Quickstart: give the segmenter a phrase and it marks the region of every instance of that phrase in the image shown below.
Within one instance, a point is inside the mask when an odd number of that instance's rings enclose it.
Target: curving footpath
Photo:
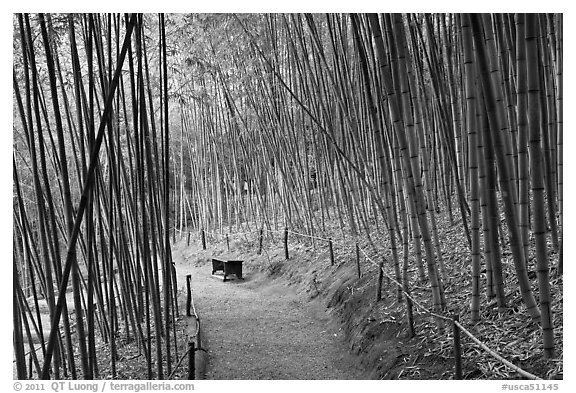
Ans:
[[[252,272],[245,267],[245,280],[233,280],[225,282],[211,275],[211,265],[195,266],[191,262],[185,262],[180,253],[175,253],[175,261],[180,275],[192,274],[192,289],[196,308],[200,316],[202,325],[202,344],[208,351],[208,361],[205,379],[228,380],[236,379],[249,380],[272,379],[276,380],[325,379],[364,379],[364,374],[354,363],[340,332],[330,324],[327,314],[320,306],[313,302],[304,301],[290,288],[265,278],[262,274]]]

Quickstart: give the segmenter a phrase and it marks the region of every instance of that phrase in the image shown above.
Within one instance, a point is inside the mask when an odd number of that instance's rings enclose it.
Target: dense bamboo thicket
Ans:
[[[545,357],[555,356],[550,309],[550,272],[562,273],[562,16],[547,14],[438,14],[328,15],[199,15],[176,18],[174,34],[184,38],[192,32],[199,47],[183,56],[176,67],[181,73],[178,93],[182,131],[175,141],[175,178],[179,185],[174,192],[176,230],[211,228],[224,232],[259,228],[276,229],[285,226],[319,234],[337,225],[344,234],[369,237],[377,231],[389,239],[389,269],[401,280],[401,265],[413,265],[420,281],[429,281],[434,306],[441,311],[447,306],[443,287],[448,278],[436,218],[445,213],[466,235],[470,256],[471,304],[472,323],[480,320],[482,305],[495,300],[501,313],[506,311],[511,292],[519,291],[528,317],[542,325]],[[504,284],[509,266],[515,271],[514,286]]]
[[[148,378],[161,378],[171,371],[175,334],[173,321],[178,312],[175,300],[176,283],[169,242],[169,137],[165,19],[132,15],[26,15],[15,15],[14,47],[15,61],[13,74],[14,98],[14,214],[15,294],[14,337],[18,379],[34,375],[43,378],[100,378],[102,363],[109,365],[105,374],[116,377],[116,362],[120,355],[116,343],[119,337],[138,346],[148,365]],[[102,359],[97,350],[97,339],[109,348],[109,359]],[[160,42],[146,39],[147,29],[156,29]],[[49,311],[49,326],[41,319],[40,310],[47,307]],[[65,300],[71,288],[73,302]],[[25,347],[30,367],[26,370]]]
[[[226,232],[284,228],[368,239],[385,238],[387,250],[383,266],[410,292],[409,271],[414,270],[418,284],[428,283],[432,307],[440,313],[453,306],[446,297],[445,284],[451,280],[438,225],[442,216],[463,232],[468,253],[471,323],[480,321],[483,308],[494,302],[501,314],[508,310],[510,294],[520,293],[526,318],[541,325],[543,357],[555,357],[550,277],[562,274],[563,178],[562,14],[390,14],[94,15],[23,15],[14,15],[14,140],[13,169],[14,199],[14,349],[18,378],[99,378],[102,362],[109,363],[114,377],[120,335],[137,345],[147,362],[148,378],[163,378],[171,373],[177,337],[173,321],[178,314],[176,276],[172,262],[170,234],[208,229]],[[96,347],[102,341],[109,349],[109,359],[99,359]],[[42,303],[49,309],[50,327],[41,318]],[[506,280],[509,271],[516,277]]]

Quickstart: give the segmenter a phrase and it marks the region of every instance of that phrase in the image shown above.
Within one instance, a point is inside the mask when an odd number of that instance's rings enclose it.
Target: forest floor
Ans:
[[[375,301],[378,267],[361,258],[361,279],[357,274],[354,239],[350,237],[334,244],[335,264],[331,266],[328,249],[323,242],[290,235],[289,245],[290,259],[285,261],[281,233],[265,237],[262,255],[258,253],[258,232],[253,230],[248,234],[230,233],[230,250],[224,236],[207,235],[208,250],[203,250],[197,237],[193,236],[190,246],[183,237],[173,245],[173,256],[177,273],[180,315],[176,322],[178,349],[172,352],[172,379],[187,379],[185,355],[188,342],[196,329],[195,319],[185,315],[186,275],[191,274],[195,306],[202,325],[202,346],[208,353],[196,353],[203,362],[207,357],[206,378],[211,379],[452,379],[454,375],[452,327],[448,325],[439,330],[435,319],[414,306],[415,336],[408,338],[405,301],[398,301],[395,284],[385,278],[381,300]],[[540,327],[528,317],[518,289],[509,250],[503,252],[508,307],[506,313],[499,313],[495,304],[482,295],[481,322],[470,324],[470,254],[460,226],[452,224],[443,216],[438,224],[448,279],[444,281],[446,299],[450,311],[458,313],[462,324],[476,337],[494,351],[517,366],[543,379],[563,379],[563,277],[556,274],[558,256],[550,246],[552,305],[556,354],[552,360],[542,357],[542,335]],[[143,348],[134,341],[135,333],[118,331],[116,373],[111,372],[109,345],[95,335],[100,368],[98,378],[146,379],[147,369]],[[462,339],[463,379],[521,379],[521,376],[487,354],[463,334]],[[233,255],[244,260],[244,280],[223,281],[211,274],[210,258],[224,254]],[[410,274],[412,296],[420,303],[431,309],[430,285],[417,279],[416,268]],[[385,271],[392,272],[387,241],[374,232],[371,237],[386,258]],[[538,292],[532,257],[529,272],[536,297]],[[358,238],[362,249],[371,249],[367,238]],[[324,235],[336,239],[341,235],[333,231]]]
[[[263,252],[259,256],[257,230],[248,234],[231,233],[229,250],[224,236],[207,235],[208,249],[204,251],[195,235],[187,248],[185,238],[175,244],[174,253],[178,271],[187,268],[192,275],[193,292],[209,355],[207,379],[296,379],[300,378],[427,379],[453,379],[454,372],[452,325],[447,324],[440,330],[435,319],[414,306],[415,337],[407,337],[405,301],[398,301],[395,284],[385,278],[380,301],[375,300],[378,267],[362,259],[360,280],[358,279],[353,238],[348,244],[334,243],[335,265],[331,266],[327,247],[321,242],[290,235],[290,259],[285,261],[281,234],[265,238]],[[469,297],[471,288],[469,251],[460,226],[440,221],[439,227],[448,279],[444,282],[448,311],[459,313],[462,324],[476,337],[494,351],[524,370],[545,379],[563,379],[563,280],[553,267],[550,278],[553,297],[552,309],[555,329],[556,357],[548,360],[542,357],[541,328],[527,316],[518,291],[510,253],[506,248],[503,253],[508,305],[507,313],[499,313],[494,302],[483,299],[481,321],[475,325],[470,323]],[[462,334],[463,379],[520,379],[524,378],[493,358]],[[226,282],[211,276],[210,258],[221,254],[234,256],[244,260],[245,279]],[[412,295],[422,304],[432,310],[429,284],[416,280],[416,269],[411,269]],[[550,248],[550,265],[556,267],[558,255]],[[315,354],[307,367],[301,353]],[[372,241],[383,246],[386,251],[386,241],[373,235]],[[359,238],[361,248],[369,249],[368,240]],[[535,274],[531,273],[534,290],[537,295]]]

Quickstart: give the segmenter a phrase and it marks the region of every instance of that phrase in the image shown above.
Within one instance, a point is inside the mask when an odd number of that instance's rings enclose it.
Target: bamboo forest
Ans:
[[[318,379],[469,380],[563,380],[563,15],[537,13],[451,14],[447,13],[321,14],[240,13],[204,14],[14,14],[13,23],[13,233],[12,376],[18,380],[314,380]],[[558,385],[538,384],[553,391]]]

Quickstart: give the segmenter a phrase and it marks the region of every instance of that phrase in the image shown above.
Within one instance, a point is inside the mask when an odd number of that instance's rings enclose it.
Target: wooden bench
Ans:
[[[228,275],[233,274],[239,279],[243,279],[242,274],[242,265],[243,261],[235,259],[216,258],[212,258],[212,276],[218,271],[223,271],[223,281],[226,281]]]

